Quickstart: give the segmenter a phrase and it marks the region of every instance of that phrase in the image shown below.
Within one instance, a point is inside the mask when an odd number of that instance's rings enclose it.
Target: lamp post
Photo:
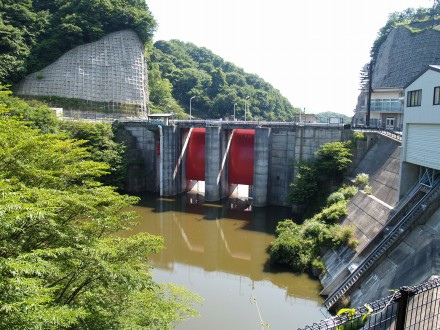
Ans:
[[[247,99],[249,99],[249,97],[248,95],[245,99],[245,120],[246,122],[247,110]]]
[[[234,115],[233,116],[235,122],[236,119],[236,108],[235,110],[237,103],[234,103]]]
[[[192,112],[191,114],[192,110],[192,99],[193,99],[196,97],[194,96],[190,98],[190,120],[192,120]]]

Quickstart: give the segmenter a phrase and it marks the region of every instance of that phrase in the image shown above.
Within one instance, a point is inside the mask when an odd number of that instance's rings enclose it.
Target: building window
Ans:
[[[389,112],[397,112],[402,111],[401,104],[399,99],[372,99],[371,102],[371,111],[375,111],[384,112],[388,111]]]
[[[421,104],[422,94],[422,90],[416,90],[414,91],[409,91],[407,94],[407,106],[410,107],[420,106]]]
[[[438,87],[434,87],[434,92],[433,105],[440,105],[440,86],[436,86]]]

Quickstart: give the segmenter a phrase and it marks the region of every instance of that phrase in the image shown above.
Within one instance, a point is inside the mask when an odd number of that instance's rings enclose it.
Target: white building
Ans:
[[[405,104],[404,109],[403,132],[400,175],[401,179],[400,185],[399,196],[402,197],[418,182],[432,187],[440,177],[440,66],[432,65],[423,71],[405,86]]]
[[[379,128],[389,130],[395,130],[399,131],[402,129],[403,121],[403,97],[404,89],[397,87],[393,88],[385,87],[373,89],[371,96],[370,115],[370,127]],[[365,125],[366,123],[368,95],[367,91],[363,91],[362,96],[359,100],[360,102],[359,113],[355,120],[355,125]]]

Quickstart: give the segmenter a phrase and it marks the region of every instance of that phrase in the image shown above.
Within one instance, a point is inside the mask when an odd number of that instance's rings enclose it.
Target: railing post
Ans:
[[[407,309],[409,297],[413,295],[413,291],[408,287],[405,286],[400,288],[401,297],[398,299],[398,303],[396,319],[396,330],[404,330],[407,311]]]

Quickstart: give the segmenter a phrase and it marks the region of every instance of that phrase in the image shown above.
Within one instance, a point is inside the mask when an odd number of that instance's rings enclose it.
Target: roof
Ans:
[[[440,65],[429,65],[415,77],[404,86],[404,90],[405,89],[409,86],[415,81],[419,78],[425,73],[429,70],[434,70],[432,71],[440,72]]]

